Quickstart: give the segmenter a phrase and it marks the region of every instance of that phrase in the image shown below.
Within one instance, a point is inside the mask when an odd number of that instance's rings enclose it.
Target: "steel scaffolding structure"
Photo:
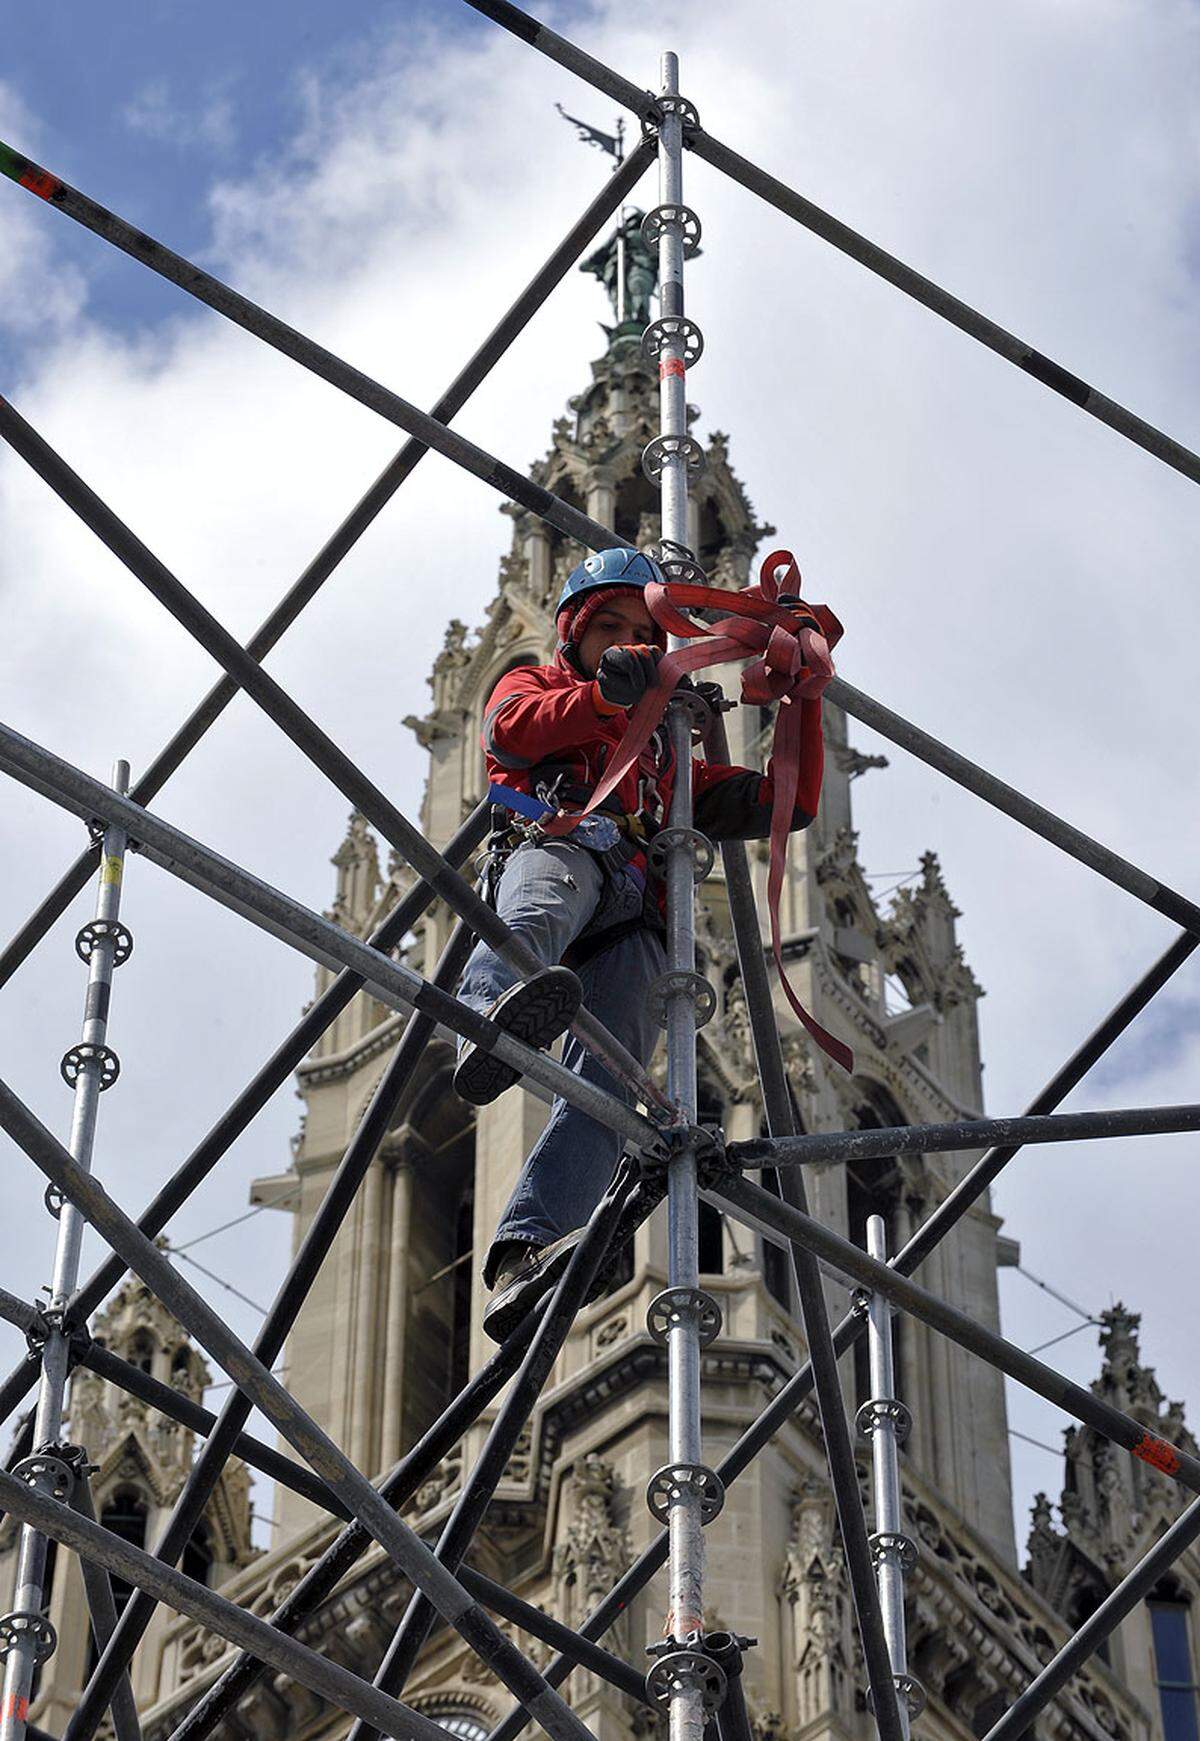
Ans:
[[[667,1035],[667,1094],[586,1011],[575,1029],[628,1093],[628,1101],[593,1086],[462,1005],[452,993],[475,937],[484,937],[525,977],[540,966],[461,873],[488,826],[482,805],[439,853],[262,668],[263,660],[430,448],[590,549],[612,546],[616,535],[448,426],[650,164],[659,164],[659,199],[644,232],[658,248],[662,311],[642,337],[660,378],[660,430],[642,461],[661,491],[664,567],[673,580],[704,579],[687,537],[688,482],[704,458],[687,429],[686,376],[704,345],[684,306],[684,262],[700,230],[684,199],[683,167],[689,150],[1185,476],[1200,482],[1200,458],[819,209],[708,133],[680,87],[677,57],[664,54],[658,93],[642,90],[504,0],[467,0],[478,11],[635,113],[645,135],[428,415],[17,152],[0,144],[0,170],[21,186],[405,430],[410,438],[243,648],[8,402],[0,400],[0,434],[221,666],[223,676],[132,788],[123,763],[108,786],[0,725],[0,770],[88,824],[93,838],[0,957],[3,984],[99,868],[96,917],[76,939],[88,976],[82,1037],[61,1064],[76,1098],[66,1146],[0,1081],[0,1125],[42,1173],[59,1230],[50,1303],[38,1307],[0,1290],[0,1315],[27,1335],[32,1353],[0,1385],[0,1415],[38,1391],[26,1456],[0,1479],[0,1503],[21,1525],[15,1606],[0,1622],[5,1667],[0,1741],[23,1741],[34,1669],[56,1646],[42,1607],[48,1542],[79,1554],[99,1658],[63,1741],[89,1741],[110,1710],[119,1741],[140,1736],[127,1670],[157,1603],[209,1626],[240,1653],[178,1725],[171,1741],[201,1741],[269,1667],[351,1716],[351,1736],[442,1737],[447,1731],[400,1699],[436,1615],[447,1620],[517,1701],[489,1741],[511,1741],[531,1718],[555,1741],[582,1741],[588,1731],[555,1689],[577,1664],[669,1718],[672,1741],[749,1741],[739,1635],[704,1632],[704,1528],[720,1511],[726,1491],[811,1394],[816,1399],[879,1736],[904,1741],[923,1697],[905,1662],[903,1579],[916,1550],[903,1534],[898,1454],[908,1415],[894,1393],[891,1314],[910,1313],[1197,1494],[1200,1462],[910,1279],[1025,1144],[1200,1128],[1200,1105],[1058,1115],[1054,1111],[1190,956],[1200,940],[1200,907],[838,678],[827,692],[844,710],[1177,923],[1181,934],[1046,1085],[1023,1116],[860,1132],[799,1134],[784,1067],[744,844],[720,847],[768,1134],[740,1144],[698,1124],[696,1049],[702,991],[695,969],[695,886],[713,855],[694,827],[689,773],[695,737],[712,760],[725,756],[720,709],[683,690],[670,702],[667,725],[680,772],[664,842],[669,968],[657,987]],[[622,1136],[626,1153],[557,1286],[384,1478],[373,1486],[294,1400],[271,1369],[438,1025],[493,1051],[543,1094],[559,1095]],[[113,974],[134,945],[119,912],[123,856],[130,847],[337,975],[135,1223],[89,1171],[98,1101],[120,1069],[104,1038]],[[590,1289],[665,1194],[670,1285],[650,1306],[648,1330],[668,1350],[669,1459],[647,1487],[648,1509],[665,1526],[578,1630],[565,1626],[463,1563],[500,1478]],[[174,1269],[154,1239],[357,993],[363,989],[410,1019],[251,1349]],[[148,806],[238,691],[245,692],[409,863],[421,879],[365,942],[182,833]],[[788,1250],[809,1357],[714,1469],[703,1462],[699,1355],[721,1330],[720,1307],[699,1285],[698,1205],[704,1196]],[[153,1555],[101,1527],[91,1509],[86,1448],[63,1442],[64,1386],[73,1367],[88,1367],[198,1433],[203,1444]],[[315,1502],[344,1527],[267,1621],[176,1569],[231,1454]],[[832,1165],[872,1156],[976,1149],[991,1146],[899,1251],[889,1256],[877,1221],[864,1252],[810,1215],[800,1163]],[[87,1320],[127,1271],[139,1276],[233,1382],[217,1416],[91,1341]],[[413,1597],[372,1684],[299,1642],[299,1627],[373,1542],[413,1586]],[[1197,1499],[993,1727],[986,1741],[1020,1736],[1200,1531]],[[507,1386],[507,1392],[434,1550],[399,1517],[399,1510]],[[664,1564],[670,1579],[665,1635],[647,1676],[598,1641]],[[856,1423],[871,1440],[876,1531],[869,1536],[837,1361],[865,1334],[873,1389]],[[458,920],[429,980],[393,959],[391,951],[437,898]],[[854,1309],[831,1327],[822,1282],[823,1266],[860,1288]],[[493,1614],[560,1652],[542,1671],[499,1629]],[[84,1223],[99,1231],[112,1254],[80,1285],[78,1271]],[[243,1431],[257,1406],[297,1454],[289,1457]],[[117,1620],[109,1574],[135,1590]],[[770,1190],[743,1176],[763,1168]]]

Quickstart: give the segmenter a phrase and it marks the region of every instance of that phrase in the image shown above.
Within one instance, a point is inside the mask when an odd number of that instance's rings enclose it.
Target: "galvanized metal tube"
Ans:
[[[0,396],[0,434],[184,628],[226,671],[298,748],[364,816],[470,927],[524,978],[540,973],[545,965],[535,953],[472,888],[386,796],[143,543],[26,420]],[[574,1033],[619,1080],[634,1088],[648,1106],[660,1106],[661,1094],[638,1060],[588,1011],[582,1008],[572,1025]]]
[[[398,1510],[412,1496],[476,1421],[518,1368],[539,1321],[539,1312],[535,1310],[464,1388],[457,1398],[393,1469],[380,1488],[381,1496]],[[269,1617],[272,1629],[293,1634],[322,1604],[371,1545],[374,1537],[357,1519],[340,1533]],[[169,1741],[202,1741],[261,1676],[266,1663],[247,1650],[221,1675],[173,1731]]]
[[[1194,934],[1200,933],[1200,907],[974,763],[900,715],[849,685],[844,679],[834,678],[825,692],[827,698],[855,718],[996,808],[1073,858]]]
[[[1028,1105],[1029,1115],[1044,1113],[1059,1105],[1194,953],[1198,939],[1183,933],[1167,948],[1085,1039]],[[899,1274],[911,1274],[951,1232],[1020,1150],[1012,1145],[990,1150],[925,1220],[890,1264]],[[812,1362],[805,1362],[766,1406],[722,1460],[717,1472],[727,1487],[738,1478],[814,1390]],[[665,1530],[648,1545],[579,1628],[582,1637],[597,1639],[604,1635],[667,1560],[667,1536]],[[856,1312],[847,1313],[833,1331],[833,1345],[840,1357],[865,1333],[865,1322]],[[515,1741],[529,1720],[518,1707],[496,1724],[487,1741]],[[572,1665],[562,1654],[545,1667],[549,1684],[560,1685]]]
[[[95,915],[96,931],[91,948],[79,1051],[75,1063],[74,1097],[68,1151],[77,1168],[86,1173],[91,1167],[100,1092],[106,1084],[105,1068],[108,1015],[116,953],[121,890],[127,839],[123,826],[111,821],[104,832]],[[77,1281],[84,1220],[75,1205],[65,1201],[60,1210],[49,1305],[45,1315],[48,1330],[43,1349],[33,1428],[33,1447],[50,1451],[61,1442],[66,1384],[70,1367],[69,1333],[64,1318]],[[28,1703],[39,1658],[35,1636],[20,1631],[11,1639],[5,1660],[0,1720],[0,1741],[23,1741]],[[19,1535],[13,1604],[16,1614],[38,1614],[43,1606],[47,1540],[36,1529],[24,1524]],[[119,794],[128,791],[129,763],[118,760],[113,769],[112,786]],[[34,1472],[29,1479],[34,1491],[53,1493],[53,1476]]]
[[[542,1052],[533,1051],[416,974],[182,833],[149,811],[143,811],[51,753],[0,724],[0,769],[86,820],[96,816],[122,823],[136,840],[144,856],[323,965],[357,972],[374,995],[387,1006],[407,1013],[415,1007],[499,1057],[640,1148],[658,1143],[656,1126],[614,1096],[586,1082]]]
[[[92,1559],[81,1555],[80,1568],[97,1652],[103,1651],[117,1624],[117,1616],[109,1571]],[[141,1741],[141,1730],[129,1675],[127,1671],[113,1693],[112,1715],[116,1741]],[[81,1472],[70,1495],[70,1504],[79,1515],[92,1523],[97,1523],[88,1476]]]
[[[714,1194],[740,1218],[772,1229],[808,1247],[842,1274],[871,1289],[1043,1397],[1185,1487],[1200,1492],[1200,1456],[1156,1438],[1138,1422],[1011,1343],[942,1298],[929,1292],[888,1264],[877,1263],[868,1254],[825,1226],[742,1178],[731,1178],[717,1187]]]
[[[692,152],[974,340],[995,352],[1193,482],[1200,482],[1200,456],[1102,393],[813,203],[699,127],[688,140]],[[645,119],[653,119],[653,97],[615,71],[553,31],[508,0],[467,0],[468,4],[534,48]]]
[[[556,1287],[528,1351],[437,1542],[438,1561],[456,1573],[472,1543],[518,1441],[558,1357],[602,1261],[636,1177],[627,1160],[621,1163],[605,1196],[595,1210]],[[412,1598],[373,1682],[382,1690],[398,1696],[412,1672],[437,1615],[427,1598],[418,1593]],[[346,1741],[376,1741],[377,1732],[361,1720],[352,1726]]]
[[[80,1208],[91,1225],[113,1246],[173,1315],[305,1459],[330,1483],[404,1574],[430,1595],[441,1613],[556,1741],[590,1741],[586,1730],[525,1657],[489,1619],[415,1532],[396,1516],[378,1492],[208,1304],[178,1273],[94,1179],[74,1164],[69,1154],[4,1082],[0,1081],[0,1124],[50,1181]],[[68,1725],[69,1741],[83,1741],[78,1731]]]
[[[1027,1734],[1039,1715],[1116,1629],[1151,1593],[1176,1560],[1200,1537],[1200,1499],[1193,1502],[1095,1610],[985,1736],[982,1741],[1014,1741]]]
[[[177,1570],[163,1566],[149,1554],[0,1470],[0,1501],[4,1508],[49,1538],[104,1567],[241,1648],[252,1650],[272,1667],[349,1713],[368,1715],[385,1724],[397,1741],[445,1741],[445,1730],[433,1720],[375,1691],[369,1684],[329,1658],[276,1631],[268,1623]]]
[[[109,1382],[135,1396],[203,1438],[208,1438],[219,1424],[219,1417],[180,1391],[175,1390],[91,1340],[82,1349],[72,1350],[75,1363],[97,1373]],[[285,1487],[342,1519],[350,1515],[343,1502],[309,1469],[248,1433],[238,1433],[230,1453]]]
[[[446,424],[460,411],[558,285],[607,218],[636,183],[654,156],[654,142],[643,139],[604,185],[562,241],[433,406],[431,415]],[[260,662],[289,628],[426,455],[429,447],[415,438],[408,440],[293,584],[246,645],[246,653]],[[223,676],[177,731],[130,790],[135,802],[147,806],[236,695],[238,684]],[[96,862],[96,848],[89,848],[75,861],[0,955],[0,988],[8,980],[89,879]]]
[[[882,1741],[903,1741],[902,1718],[892,1681],[891,1661],[875,1579],[855,1461],[823,1286],[816,1259],[794,1243],[788,1248],[801,1321],[808,1345],[821,1425],[873,1705]],[[721,848],[732,925],[768,1128],[773,1138],[785,1140],[795,1129],[795,1113],[783,1061],[745,844],[727,840]],[[770,1177],[784,1199],[806,1211],[807,1199],[802,1172],[796,1167],[782,1176],[772,1171]],[[729,759],[723,722],[717,713],[706,729],[706,753],[722,763]]]
[[[876,1538],[874,1548],[884,1631],[894,1676],[903,1681],[908,1680],[904,1601],[904,1530],[896,1419],[886,1406],[876,1411],[871,1436]],[[867,1305],[869,1362],[872,1402],[890,1405],[896,1403],[891,1305],[876,1292],[871,1292]],[[881,1216],[868,1217],[867,1236],[869,1254],[881,1263],[887,1260],[886,1224]],[[900,1726],[906,1741],[909,1734],[909,1712],[905,1699],[899,1701]]]
[[[927,1154],[977,1149],[997,1143],[1021,1145],[1178,1133],[1200,1130],[1200,1105],[1184,1105],[1006,1118],[964,1120],[947,1123],[751,1139],[729,1145],[728,1156],[737,1165],[749,1168],[841,1163],[904,1154]]]

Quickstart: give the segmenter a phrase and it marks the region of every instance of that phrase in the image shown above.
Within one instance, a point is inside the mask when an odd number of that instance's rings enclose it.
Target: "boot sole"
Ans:
[[[495,1018],[506,1034],[540,1051],[553,1042],[571,1025],[580,1006],[580,981],[568,970],[555,968],[515,989]],[[459,1096],[473,1105],[488,1105],[519,1080],[520,1072],[496,1056],[471,1045],[455,1069],[453,1085]]]

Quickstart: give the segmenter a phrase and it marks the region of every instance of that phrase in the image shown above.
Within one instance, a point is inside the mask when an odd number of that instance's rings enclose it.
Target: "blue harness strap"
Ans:
[[[489,784],[486,796],[488,803],[507,808],[528,820],[536,822],[554,813],[552,807],[533,796],[498,783]]]

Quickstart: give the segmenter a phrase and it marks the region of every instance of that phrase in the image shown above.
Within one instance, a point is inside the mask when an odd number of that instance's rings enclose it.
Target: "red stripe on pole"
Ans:
[[[19,185],[46,200],[51,199],[62,185],[58,178],[33,164],[19,177]]]
[[[0,1718],[12,1717],[19,1722],[24,1722],[27,1717],[29,1705],[28,1697],[12,1694],[0,1703]]]
[[[682,359],[669,357],[659,361],[659,379],[676,376],[682,378],[686,375],[685,365]]]
[[[1168,1475],[1174,1475],[1180,1467],[1180,1460],[1175,1448],[1168,1443],[1144,1431],[1141,1441],[1132,1448],[1132,1454]]]

